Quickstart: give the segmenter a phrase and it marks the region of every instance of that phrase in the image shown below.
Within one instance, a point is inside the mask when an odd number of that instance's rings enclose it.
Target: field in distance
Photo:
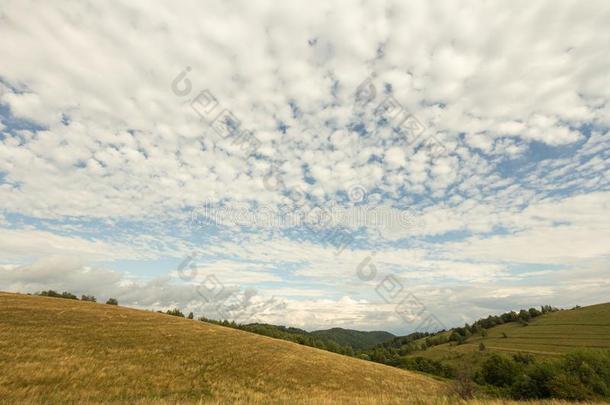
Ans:
[[[564,310],[545,314],[533,319],[526,325],[515,322],[508,323],[487,329],[487,336],[473,335],[467,339],[464,344],[457,345],[453,342],[435,346],[423,351],[414,352],[411,356],[420,356],[444,362],[451,365],[461,367],[465,365],[478,363],[490,353],[496,352],[513,353],[530,353],[539,357],[554,357],[580,348],[610,349],[610,303],[605,303],[568,310]],[[485,348],[482,352],[479,346],[482,342]]]
[[[448,383],[424,375],[220,326],[152,312],[89,302],[7,293],[0,294],[0,403],[93,403],[97,402],[146,403],[154,402],[233,403],[349,403],[378,404],[430,403],[447,392]]]

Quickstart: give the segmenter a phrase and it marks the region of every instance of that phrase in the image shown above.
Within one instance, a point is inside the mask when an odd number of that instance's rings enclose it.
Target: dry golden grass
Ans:
[[[4,293],[0,293],[0,402],[5,403],[197,403],[206,404],[243,403],[314,404],[337,403],[364,404],[447,403],[447,383],[422,375],[224,327],[152,312],[80,301]]]

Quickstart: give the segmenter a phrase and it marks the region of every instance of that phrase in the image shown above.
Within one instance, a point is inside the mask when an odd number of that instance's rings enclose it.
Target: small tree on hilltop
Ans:
[[[183,317],[184,319],[184,314],[178,309],[177,308],[175,309],[168,310],[167,309],[166,314],[174,316]]]
[[[111,305],[118,305],[118,300],[115,298],[109,298],[106,302],[106,304]]]

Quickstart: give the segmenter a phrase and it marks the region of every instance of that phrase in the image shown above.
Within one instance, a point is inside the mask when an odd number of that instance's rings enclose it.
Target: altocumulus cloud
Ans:
[[[610,7],[606,1],[581,2],[566,0],[510,3],[429,1],[371,3],[335,2],[331,5],[300,1],[280,3],[268,1],[148,2],[145,6],[123,2],[40,3],[5,0],[0,7],[0,213],[0,289],[28,292],[51,287],[120,298],[123,304],[160,309],[175,305],[205,315],[211,306],[196,290],[206,276],[215,275],[227,292],[239,295],[231,309],[259,305],[261,319],[309,328],[336,325],[406,332],[417,326],[398,317],[394,307],[375,292],[389,274],[446,324],[522,305],[570,305],[609,300],[603,280],[610,275],[609,244],[610,58]],[[192,212],[206,204],[237,204],[253,212],[320,209],[351,211],[383,209],[409,213],[410,225],[389,230],[373,223],[264,226],[217,223],[192,224]],[[191,99],[205,89],[261,143],[248,155],[229,137],[220,137],[191,107]],[[424,138],[442,143],[442,154],[417,145],[376,113],[375,107],[390,97],[422,125]],[[362,109],[355,94],[367,77],[375,87],[368,107]],[[184,279],[175,269],[193,254],[198,277]],[[327,235],[340,228],[351,237],[340,253]],[[374,278],[362,280],[356,270],[368,256],[377,271]],[[172,82],[188,67],[186,81],[180,81],[187,94],[172,92]],[[364,192],[360,199],[350,198],[354,186]],[[281,305],[262,305],[272,298]],[[270,188],[270,175],[279,185]]]

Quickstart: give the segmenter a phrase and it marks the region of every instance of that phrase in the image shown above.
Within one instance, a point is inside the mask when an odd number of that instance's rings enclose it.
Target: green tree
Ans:
[[[485,360],[481,368],[481,376],[485,383],[499,387],[510,387],[515,380],[515,378],[519,373],[519,366],[512,359],[502,355],[496,354],[492,354],[489,358]]]
[[[529,322],[531,318],[530,312],[522,309],[519,313],[518,318],[520,321],[525,322]]]
[[[184,317],[184,314],[178,309],[171,309],[166,311],[166,314],[174,316],[183,317]]]

